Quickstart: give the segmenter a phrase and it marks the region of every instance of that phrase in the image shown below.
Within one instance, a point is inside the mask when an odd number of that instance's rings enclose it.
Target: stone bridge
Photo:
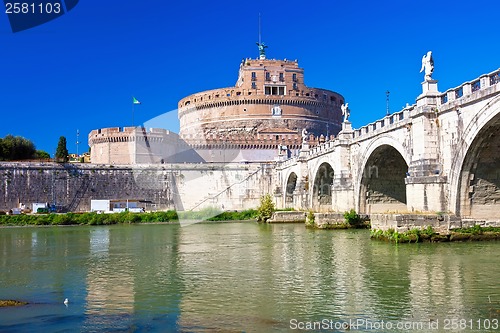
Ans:
[[[381,213],[442,212],[473,219],[500,220],[500,69],[441,93],[437,88],[437,81],[428,78],[422,83],[423,93],[417,97],[415,104],[358,129],[352,129],[350,122],[344,121],[342,130],[336,138],[313,148],[303,143],[299,156],[277,163],[277,187],[275,195],[278,206],[321,211],[344,211],[352,208],[361,213]]]

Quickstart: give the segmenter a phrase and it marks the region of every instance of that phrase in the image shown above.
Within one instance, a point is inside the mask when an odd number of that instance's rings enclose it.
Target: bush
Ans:
[[[315,217],[314,212],[315,211],[309,210],[306,216],[306,226],[311,227],[313,227],[315,224]]]
[[[67,225],[72,224],[72,220],[70,214],[55,214],[55,215],[52,220],[52,224],[57,225]]]
[[[257,210],[257,218],[258,222],[263,222],[263,223],[267,222],[268,219],[270,219],[275,209],[275,207],[270,194],[266,194],[260,198],[260,205]]]
[[[345,212],[344,215],[344,217],[346,221],[349,225],[354,226],[360,225],[362,221],[360,217],[353,208],[349,212]]]

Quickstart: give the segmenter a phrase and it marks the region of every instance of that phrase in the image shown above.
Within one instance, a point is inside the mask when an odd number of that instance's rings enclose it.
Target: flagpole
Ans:
[[[135,104],[141,104],[141,102],[134,97],[132,95],[132,127],[134,127],[134,112]]]

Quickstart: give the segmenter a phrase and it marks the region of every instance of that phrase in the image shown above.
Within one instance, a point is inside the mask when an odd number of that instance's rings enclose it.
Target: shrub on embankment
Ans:
[[[177,212],[173,210],[168,211],[140,213],[123,212],[107,214],[87,213],[46,214],[14,215],[0,215],[0,225],[9,226],[38,225],[107,225],[129,223],[178,223],[178,217]],[[194,219],[200,219],[201,217],[212,216],[206,221],[219,221],[246,220],[255,219],[258,211],[254,210],[236,211],[208,214],[204,209],[203,211],[183,212],[183,218]]]
[[[353,209],[350,210],[343,213],[336,212],[324,213],[315,213],[311,211],[307,214],[306,223],[306,227],[310,228],[321,229],[366,229],[370,228],[370,222],[369,217],[365,215],[361,216]]]
[[[397,243],[408,243],[431,242],[467,241],[500,240],[500,228],[494,227],[483,227],[476,225],[469,228],[463,228],[450,230],[448,234],[441,234],[437,232],[430,226],[424,229],[415,228],[404,232],[398,232],[393,229],[389,229],[384,231],[379,229],[371,231],[371,238],[374,239]]]

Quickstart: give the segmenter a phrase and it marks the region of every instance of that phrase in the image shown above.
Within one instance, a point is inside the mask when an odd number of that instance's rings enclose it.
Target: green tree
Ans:
[[[66,138],[63,136],[62,135],[59,139],[58,145],[56,150],[55,157],[58,162],[64,162],[64,163],[68,161],[68,155],[69,155],[66,142]]]
[[[35,154],[35,158],[40,159],[50,159],[50,154],[48,152],[41,150],[36,150]]]
[[[266,194],[260,198],[260,205],[257,210],[258,212],[258,222],[266,222],[272,215],[275,209],[275,207],[270,194]]]
[[[29,140],[23,137],[19,136],[14,136],[9,134],[4,138],[0,140],[0,160],[19,160],[30,159],[34,157],[36,149],[34,144]]]

